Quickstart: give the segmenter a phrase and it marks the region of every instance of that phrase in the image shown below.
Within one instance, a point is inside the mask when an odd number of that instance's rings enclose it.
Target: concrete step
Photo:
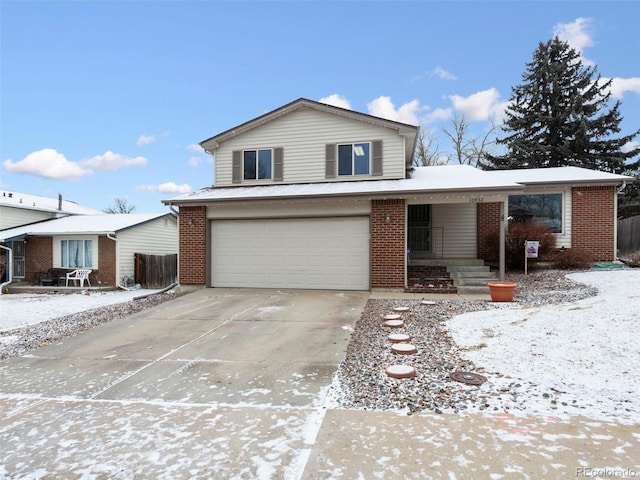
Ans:
[[[447,266],[447,270],[451,273],[460,272],[490,272],[490,267],[485,265],[461,265],[457,266]]]
[[[454,279],[454,284],[456,287],[463,286],[487,286],[487,283],[496,280],[496,278],[462,278],[460,279]]]
[[[449,276],[452,278],[495,278],[496,274],[494,272],[488,271],[464,271],[450,272]]]
[[[413,256],[409,256],[409,264],[412,265],[439,266],[445,266],[449,267],[454,266],[484,266],[484,260],[480,259],[466,258],[457,258],[453,259],[441,258],[422,258]]]
[[[457,289],[458,294],[465,295],[476,295],[483,294],[490,295],[490,292],[488,286],[458,286]]]

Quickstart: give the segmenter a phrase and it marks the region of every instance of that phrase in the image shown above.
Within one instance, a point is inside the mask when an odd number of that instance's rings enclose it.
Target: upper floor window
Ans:
[[[243,151],[243,179],[246,180],[272,179],[273,154],[272,149],[258,149],[256,150],[247,150]]]
[[[367,141],[366,143],[342,144],[338,144],[338,176],[353,175],[368,175],[370,172],[370,145]]]
[[[92,240],[61,240],[61,268],[92,268]]]
[[[553,233],[559,233],[563,232],[562,217],[562,194],[558,193],[553,194],[510,195],[508,202],[508,215],[511,220],[519,222],[525,222],[529,221],[534,223],[547,225]]]

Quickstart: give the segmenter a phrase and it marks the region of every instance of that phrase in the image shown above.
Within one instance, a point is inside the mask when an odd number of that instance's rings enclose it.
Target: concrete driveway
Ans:
[[[73,338],[0,363],[0,479],[192,479],[477,478],[568,478],[592,475],[598,467],[620,467],[639,474],[637,427],[585,420],[523,418],[507,415],[401,415],[391,412],[369,412],[325,408],[326,393],[347,346],[351,331],[370,295],[366,292],[345,292],[203,289],[124,319],[113,321]]]

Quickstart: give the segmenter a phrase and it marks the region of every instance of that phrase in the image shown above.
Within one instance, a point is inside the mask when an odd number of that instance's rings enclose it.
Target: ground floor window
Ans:
[[[61,240],[61,268],[93,268],[92,261],[93,244],[92,240]]]
[[[539,194],[517,195],[510,195],[508,203],[508,216],[511,221],[523,222],[530,221],[539,224],[547,225],[553,233],[560,233],[563,231],[562,216],[563,195],[558,192],[553,194]]]

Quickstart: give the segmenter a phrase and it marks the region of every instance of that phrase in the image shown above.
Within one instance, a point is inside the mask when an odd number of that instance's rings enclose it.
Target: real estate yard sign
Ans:
[[[539,245],[539,241],[531,241],[527,240],[525,243],[525,275],[527,274],[528,260],[530,258],[538,258]]]

